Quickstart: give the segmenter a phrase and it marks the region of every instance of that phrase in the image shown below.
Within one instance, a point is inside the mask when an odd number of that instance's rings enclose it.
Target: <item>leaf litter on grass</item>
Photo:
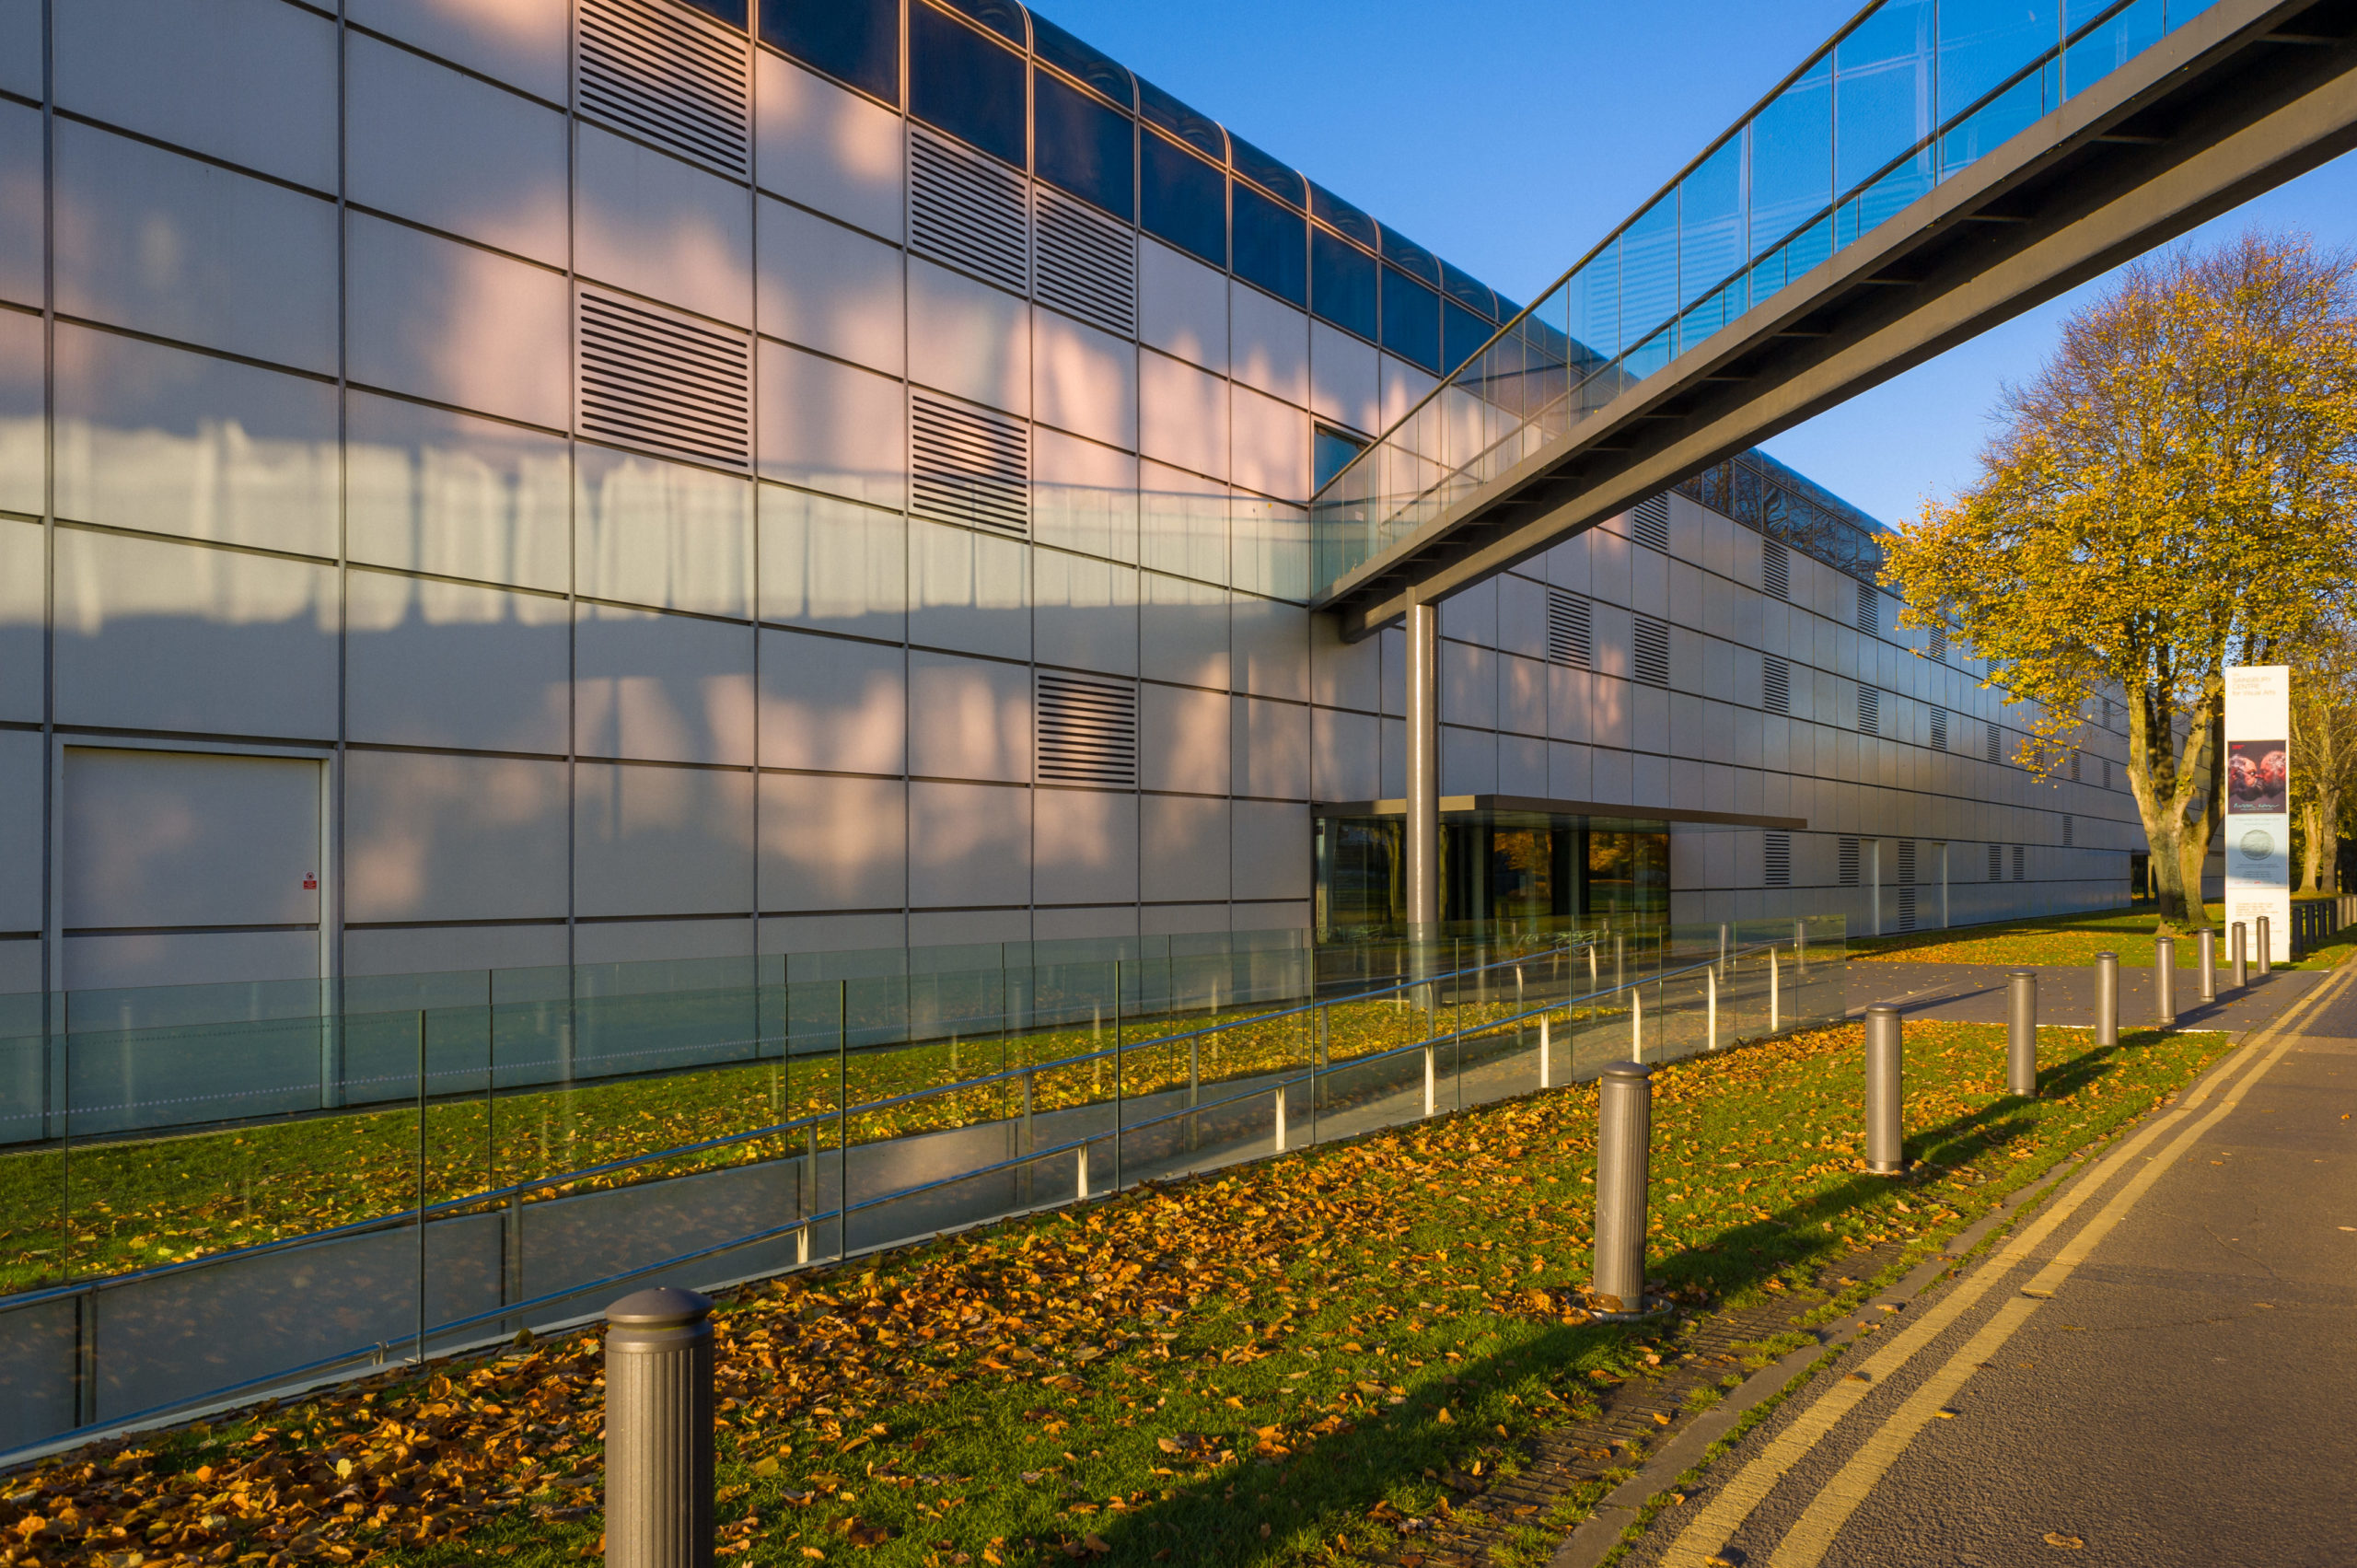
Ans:
[[[807,1563],[853,1554],[931,1568],[998,1568],[1097,1558],[1186,1563],[1307,1562],[1409,1547],[1464,1495],[1517,1467],[1523,1442],[1589,1414],[1599,1384],[1657,1376],[1675,1327],[1593,1323],[1578,1305],[1592,1209],[1594,1091],[1581,1085],[740,1290],[717,1313],[721,1551],[745,1562]],[[552,1562],[597,1553],[602,1351],[587,1334],[349,1386],[300,1402],[44,1460],[0,1486],[0,1565],[469,1562],[482,1554]],[[2055,1157],[2164,1100],[2225,1046],[2218,1035],[2131,1036],[2118,1051],[2095,1051],[2084,1030],[2049,1038],[2042,1100],[2004,1095],[2002,1029],[1917,1023],[1909,1029],[1910,1149],[1923,1163],[1907,1182],[1865,1177],[1858,1153],[1859,1029],[1828,1028],[1656,1071],[1651,1254],[1664,1291],[1690,1307],[1760,1299],[1833,1260],[1888,1241],[1930,1245]]]

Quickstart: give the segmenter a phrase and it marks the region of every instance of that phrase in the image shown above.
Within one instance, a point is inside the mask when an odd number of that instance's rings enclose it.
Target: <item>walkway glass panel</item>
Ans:
[[[2212,6],[2211,0],[1884,0],[1863,12],[1536,302],[1525,309],[1322,489],[1311,505],[1316,598],[1528,458],[1565,440],[1575,423],[1777,293],[1942,182]]]

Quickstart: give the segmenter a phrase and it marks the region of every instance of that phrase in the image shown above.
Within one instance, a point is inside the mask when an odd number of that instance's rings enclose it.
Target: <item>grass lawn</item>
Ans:
[[[2115,950],[2123,968],[2148,968],[2154,965],[2157,921],[2156,905],[2147,902],[2124,910],[2065,915],[1880,937],[1851,937],[1848,951],[1852,958],[1918,962],[2092,967],[2099,951]],[[2357,927],[2350,927],[2295,962],[2277,969],[2329,970],[2357,946]],[[2198,941],[2182,935],[2174,943],[2179,973],[2194,970],[2199,961]],[[2223,972],[2230,963],[2230,937],[2222,924],[2218,940],[2218,962]],[[2212,923],[2223,921],[2223,905],[2208,905]]]
[[[851,1051],[840,1064],[832,1051],[518,1092],[437,1098],[425,1107],[423,1140],[414,1102],[144,1136],[86,1140],[0,1153],[0,1293],[176,1261],[398,1214],[425,1201],[438,1202],[834,1111],[842,1093],[853,1107],[1112,1047],[1113,1030],[1081,1027]],[[1156,1040],[1220,1024],[1233,1026],[1198,1046],[1194,1069],[1205,1086],[1306,1062],[1315,1036],[1307,1015],[1290,1014],[1252,1025],[1264,1009],[1233,1007],[1128,1021],[1120,1069],[1127,1094],[1148,1094],[1189,1081],[1189,1047]],[[849,1118],[844,1132],[853,1144],[1011,1116],[1021,1090],[1011,1082],[935,1096]],[[1339,1063],[1422,1038],[1422,1015],[1385,1001],[1335,1004],[1325,1040],[1329,1061]],[[807,1147],[808,1130],[789,1148],[772,1137],[540,1189],[530,1201],[784,1156]],[[1109,1058],[1039,1071],[1032,1083],[1035,1108],[1048,1111],[1110,1099],[1115,1075]],[[1515,1010],[1505,1002],[1465,1000],[1466,1026]],[[837,1130],[830,1121],[814,1130],[820,1148],[832,1148]]]
[[[1525,1438],[1593,1411],[1592,1389],[1678,1356],[1674,1324],[1606,1325],[1585,1318],[1568,1286],[1586,1277],[1593,1190],[1594,1086],[1579,1086],[909,1249],[832,1272],[798,1274],[738,1293],[718,1314],[723,1551],[747,1563],[1011,1568],[1085,1557],[1182,1564],[1335,1562],[1404,1544],[1446,1505],[1443,1478],[1512,1471]],[[575,1563],[598,1552],[601,1351],[586,1336],[412,1374],[389,1373],[305,1402],[45,1461],[0,1491],[0,1564],[215,1562]],[[2041,1098],[2005,1096],[2002,1028],[1916,1022],[1908,1033],[1910,1179],[1867,1177],[1860,1157],[1861,1032],[1841,1026],[1665,1067],[1655,1074],[1653,1270],[1690,1307],[1745,1304],[1783,1292],[1852,1253],[1894,1239],[1931,1247],[2052,1163],[2156,1106],[2228,1047],[2223,1035],[2131,1033],[2106,1051],[2084,1030],[2042,1030]]]

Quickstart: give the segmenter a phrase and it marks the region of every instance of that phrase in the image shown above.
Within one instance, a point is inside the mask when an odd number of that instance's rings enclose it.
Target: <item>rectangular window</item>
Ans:
[[[1452,299],[1443,301],[1443,348],[1444,368],[1452,370],[1462,365],[1482,347],[1494,333],[1496,328],[1488,320]]]
[[[1298,307],[1306,307],[1308,300],[1307,224],[1303,217],[1249,186],[1237,183],[1232,187],[1234,270],[1238,276]]]
[[[1853,887],[1861,885],[1861,841],[1855,837],[1843,837],[1838,840],[1838,878],[1840,886]]]
[[[1137,82],[1140,112],[1148,122],[1160,127],[1224,168],[1227,160],[1226,139],[1222,126],[1141,77]]]
[[[1317,425],[1313,431],[1313,488],[1322,489],[1368,445],[1364,440],[1324,425]]]
[[[742,29],[748,25],[746,0],[689,0],[689,4],[714,18],[736,28]]]
[[[1128,222],[1133,217],[1134,122],[1126,115],[1046,72],[1035,69],[1033,84],[1034,155],[1038,177]]]
[[[1036,55],[1126,110],[1134,106],[1133,78],[1126,69],[1097,50],[1036,14],[1031,17],[1032,45]]]
[[[1515,313],[1510,309],[1502,308],[1503,303],[1492,290],[1444,261],[1440,263],[1443,295],[1492,321],[1504,321]]]
[[[1380,250],[1383,259],[1420,280],[1437,288],[1441,281],[1439,261],[1430,251],[1386,226],[1382,226]]]
[[[1790,887],[1792,878],[1792,838],[1789,832],[1771,831],[1763,834],[1763,885],[1769,887]]]
[[[910,9],[910,109],[916,117],[1019,168],[1027,166],[1024,59],[980,31],[924,4],[913,4]]]
[[[1227,268],[1226,180],[1223,171],[1162,136],[1149,134],[1141,138],[1141,219],[1145,229],[1222,269]]]
[[[1862,734],[1879,735],[1879,693],[1875,688],[1861,686],[1858,692],[1858,729]]]
[[[1377,225],[1365,214],[1313,182],[1309,185],[1311,215],[1372,251],[1378,246]]]
[[[1789,714],[1791,708],[1791,675],[1789,663],[1771,656],[1763,656],[1763,707],[1768,713]]]
[[[1944,752],[1948,749],[1948,713],[1943,708],[1935,706],[1929,710],[1929,726],[1930,744],[1933,749]]]
[[[1232,166],[1237,172],[1296,208],[1305,208],[1306,204],[1306,186],[1301,175],[1253,145],[1231,134],[1229,141]]]
[[[1382,347],[1435,374],[1440,369],[1439,341],[1439,304],[1437,292],[1387,267],[1381,287]]]
[[[1311,272],[1311,309],[1315,316],[1372,342],[1379,332],[1377,303],[1377,264],[1374,258],[1325,230],[1313,228],[1310,240]]]
[[[1634,677],[1638,681],[1666,687],[1670,678],[1670,633],[1666,622],[1643,615],[1632,616],[1632,663]]]
[[[761,40],[798,61],[897,106],[900,100],[900,6],[898,0],[761,0],[760,19]]]

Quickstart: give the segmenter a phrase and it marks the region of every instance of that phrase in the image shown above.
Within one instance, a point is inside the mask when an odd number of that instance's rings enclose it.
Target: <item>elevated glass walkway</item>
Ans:
[[[1631,398],[1687,355],[1766,305],[1792,303],[1828,286],[1827,263],[1913,207],[1915,224],[1956,216],[1916,205],[2033,128],[2068,129],[2073,102],[2172,40],[2202,69],[2245,68],[2250,45],[2332,46],[2338,40],[2284,31],[2307,7],[2211,0],[1880,0],[1864,9],[1643,206],[1329,482],[1312,503],[1313,599],[1328,609],[1356,601],[1353,636],[1398,616],[1399,601],[1377,579],[1416,581],[1416,560],[1501,487],[1583,448],[1609,454],[1633,446],[1596,447],[1596,426],[1671,415],[1629,412]],[[1749,445],[1758,433],[1703,452],[1654,490]],[[2126,145],[2164,139],[2109,132],[2085,138]],[[1988,224],[2032,222],[2020,215],[1989,214]],[[1787,339],[1827,334],[1772,327]],[[1513,553],[1535,552],[1527,535]],[[1569,519],[1565,533],[1596,517]]]

